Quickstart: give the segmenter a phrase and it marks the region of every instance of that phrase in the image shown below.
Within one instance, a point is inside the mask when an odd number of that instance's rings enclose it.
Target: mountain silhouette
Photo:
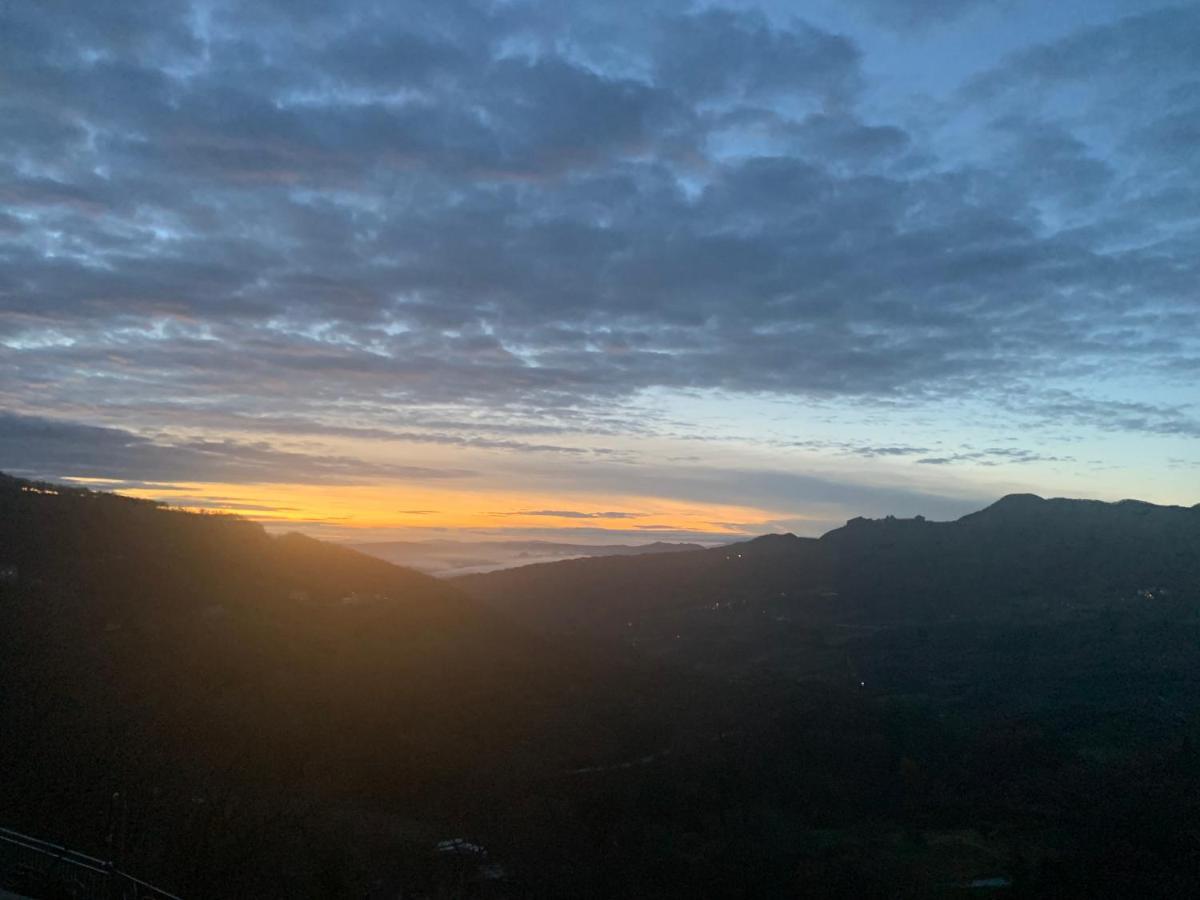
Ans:
[[[443,576],[489,571],[537,562],[593,556],[632,555],[651,553],[679,552],[702,549],[702,545],[696,544],[663,542],[635,545],[592,545],[534,540],[528,541],[498,540],[494,541],[428,540],[368,542],[348,545],[362,552],[399,565],[409,566],[428,573]]]
[[[719,548],[546,563],[445,581],[300,535],[275,535],[234,516],[182,512],[146,501],[0,476],[0,818],[5,826],[87,852],[189,897],[430,897],[963,896],[976,881],[1017,896],[1186,896],[1197,879],[1193,824],[1200,815],[1195,699],[1200,693],[1200,509],[1011,496],[954,522],[857,518],[817,539],[779,533]],[[0,888],[12,886],[4,841],[0,839]]]
[[[671,616],[689,610],[700,616],[718,607],[770,608],[795,619],[879,624],[1000,615],[1048,616],[1076,604],[1099,605],[1128,601],[1142,591],[1193,592],[1200,588],[1200,509],[1128,501],[1048,500],[1027,494],[1006,496],[990,506],[949,523],[915,518],[855,519],[817,539],[775,534],[717,548],[667,556],[574,560],[462,577],[454,582],[483,601],[541,629],[619,634],[632,618]]]
[[[298,534],[276,536],[233,516],[182,512],[141,500],[0,476],[0,719],[6,739],[0,742],[0,805],[8,824],[99,855],[112,849],[96,845],[116,793],[135,806],[145,849],[134,870],[192,894],[222,883],[237,884],[241,896],[320,896],[321,859],[350,851],[354,833],[379,843],[383,856],[451,832],[460,817],[512,806],[495,800],[498,785],[654,750],[635,697],[645,684],[631,666],[537,638],[443,581]],[[343,820],[358,823],[344,835],[332,827]]]

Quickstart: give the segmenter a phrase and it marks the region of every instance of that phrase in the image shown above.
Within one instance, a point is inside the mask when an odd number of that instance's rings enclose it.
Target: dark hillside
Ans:
[[[887,619],[1002,614],[1036,615],[1053,613],[1074,605],[1097,606],[1130,600],[1141,591],[1193,592],[1200,588],[1200,508],[1168,507],[1134,501],[1108,502],[1060,499],[1046,500],[1030,495],[1011,495],[980,511],[953,522],[857,519],[821,538],[836,558],[838,591],[864,608],[865,614]]]
[[[741,607],[778,621],[824,624],[841,621],[870,627],[962,617],[1055,615],[1074,607],[1129,602],[1142,591],[1183,593],[1200,591],[1200,508],[1164,507],[1131,501],[1117,503],[1010,496],[983,510],[949,523],[921,519],[856,519],[816,540],[776,534],[712,550],[640,558],[576,560],[463,577],[454,582],[489,604],[541,628],[613,635],[641,622],[721,616]]]
[[[273,896],[333,896],[380,861],[355,863],[349,834],[393,847],[380,858],[398,860],[409,843],[425,849],[460,821],[487,822],[507,783],[660,748],[664,733],[643,715],[633,668],[574,649],[545,644],[444,582],[296,534],[276,538],[237,518],[185,513],[122,497],[4,478],[0,483],[0,714],[5,740],[0,742],[0,816],[5,824],[104,856],[114,792],[132,817],[125,854],[135,870],[195,895],[222,881]],[[331,837],[327,829],[342,820],[346,834]]]
[[[743,608],[781,597],[819,607],[828,603],[824,595],[832,587],[832,561],[816,540],[787,535],[769,535],[744,543],[696,551],[633,557],[582,559],[529,566],[454,579],[452,583],[531,626],[553,631],[574,631],[608,635],[625,634],[629,620],[670,623],[680,616],[707,610]]]
[[[972,881],[1004,882],[1003,896],[1186,896],[1200,874],[1195,831],[1200,793],[1200,628],[1195,581],[1195,510],[1013,498],[954,523],[857,520],[817,541],[782,534],[714,550],[539,565],[447,583],[302,536],[275,537],[237,518],[188,514],[120,497],[3,479],[0,491],[0,823],[101,856],[187,897],[618,897],[973,896]],[[462,837],[490,852],[435,852],[437,842]]]
[[[696,758],[700,783],[725,786],[733,779],[749,845],[738,845],[732,857],[754,859],[772,897],[789,895],[773,863],[789,859],[806,896],[975,896],[971,881],[986,875],[997,896],[1179,896],[1200,876],[1200,849],[1194,827],[1200,778],[1200,509],[1015,496],[954,522],[857,519],[815,541],[780,534],[716,550],[657,558],[563,562],[459,579],[470,594],[547,630],[591,632],[686,667],[744,683],[774,678],[759,699],[788,698],[772,710],[747,702],[736,742],[744,756],[725,748],[722,765]],[[804,714],[822,686],[830,692],[818,715]],[[747,797],[762,816],[746,815]]]

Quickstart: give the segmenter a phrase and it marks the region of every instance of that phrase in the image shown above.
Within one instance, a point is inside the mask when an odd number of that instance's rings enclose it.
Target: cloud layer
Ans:
[[[322,480],[349,477],[355,461],[222,444],[221,429],[247,427],[475,450],[522,451],[594,459],[611,448],[530,434],[629,434],[649,426],[609,412],[652,391],[778,396],[816,402],[930,404],[967,399],[1046,423],[1069,421],[1107,431],[1194,436],[1200,432],[1189,388],[1200,365],[1200,68],[1200,9],[1152,5],[1078,22],[966,71],[948,58],[938,96],[903,96],[904,63],[885,77],[869,54],[885,28],[920,37],[960,27],[967,49],[987,41],[967,28],[984,0],[859,0],[839,21],[795,18],[747,5],[544,3],[147,3],[11,3],[0,12],[0,384],[10,410],[141,428],[114,477],[156,478],[159,443],[147,429],[214,428],[212,440],[169,442],[200,473],[232,480],[272,470]],[[969,457],[887,439],[848,453],[945,463]],[[355,477],[447,478],[462,470],[364,466]],[[35,459],[41,437],[6,421],[6,454]],[[1044,459],[1037,451],[990,450],[990,461]],[[1035,12],[1013,0],[1006,15]]]

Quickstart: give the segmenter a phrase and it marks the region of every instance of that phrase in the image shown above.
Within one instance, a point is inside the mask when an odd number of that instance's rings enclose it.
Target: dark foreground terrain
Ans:
[[[299,536],[274,537],[239,519],[181,513],[137,500],[3,478],[0,497],[0,824],[92,853],[186,897],[647,897],[1192,896],[1200,880],[1200,510],[1013,497],[955,523],[857,520],[817,541],[779,535],[714,550],[566,561],[444,582]]]

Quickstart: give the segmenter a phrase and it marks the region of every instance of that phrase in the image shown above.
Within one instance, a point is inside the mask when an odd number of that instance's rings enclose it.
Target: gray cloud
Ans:
[[[1030,406],[1035,414],[1049,421],[1106,431],[1125,432],[1195,438],[1200,436],[1200,417],[1197,413],[1197,404],[1165,404],[1146,401],[1114,400],[1089,396],[1070,391],[1058,389],[1030,391],[1011,395],[1006,402],[1010,408],[1027,410]]]
[[[241,514],[251,514],[285,512],[292,512],[297,511],[297,507],[280,506],[250,503],[233,499],[217,497],[207,498],[172,495],[170,499],[170,504],[175,506],[231,512]]]
[[[171,424],[217,414],[288,412],[333,436],[334,420],[355,409],[359,435],[461,447],[583,456],[580,447],[478,431],[403,427],[396,412],[446,405],[601,427],[598,410],[652,388],[922,402],[970,396],[992,402],[1039,385],[1024,409],[1050,420],[1062,413],[1061,389],[1088,405],[1079,382],[1148,371],[1172,385],[1190,377],[1180,360],[1200,357],[1195,242],[1196,10],[1167,8],[1083,28],[1049,45],[1024,49],[974,79],[940,109],[937,125],[880,116],[860,43],[816,22],[775,20],[754,11],[655,2],[624,11],[593,4],[351,4],[347,6],[181,3],[9,5],[0,16],[0,115],[0,374],[9,406],[102,409],[120,395],[132,408],[171,410]],[[267,472],[267,448],[208,444],[172,448],[200,472]],[[959,0],[870,3],[865,6],[901,27],[948,21],[991,4]],[[1191,435],[1186,419],[1128,408],[1104,427]],[[323,478],[348,477],[336,463],[294,459],[288,465]],[[121,445],[161,476],[156,443]],[[905,446],[845,449],[864,457],[908,455]]]
[[[126,480],[125,485],[151,486],[152,482],[183,481],[273,483],[300,481],[341,484],[369,482],[379,478],[424,480],[462,478],[474,473],[459,469],[439,469],[391,464],[374,464],[355,458],[282,450],[264,443],[175,439],[164,436],[153,439],[124,430],[0,413],[0,468],[12,474],[53,479],[94,477]]]
[[[780,446],[823,451],[832,451],[842,454],[869,458],[892,457],[904,457],[932,452],[927,447],[907,445],[881,445],[841,441],[807,440],[803,441],[783,441]]]
[[[917,464],[932,465],[947,465],[963,462],[968,462],[986,466],[992,466],[1038,462],[1073,462],[1075,458],[1067,456],[1051,456],[1020,448],[998,448],[994,447],[980,450],[966,450],[944,456],[926,457],[916,460]]]
[[[1133,14],[1115,21],[1083,27],[1061,39],[1018,52],[1002,66],[976,77],[969,86],[971,93],[981,98],[1007,91],[1031,88],[1044,91],[1054,90],[1068,83],[1124,82],[1124,88],[1134,93],[1149,87],[1158,88],[1175,83],[1177,78],[1195,79],[1194,43],[1200,23],[1200,11],[1189,5],[1166,6]]]
[[[859,89],[859,50],[850,40],[798,21],[786,29],[774,28],[762,14],[709,8],[701,12],[667,20],[653,58],[656,81],[691,99],[720,98],[744,98],[783,93],[813,97],[822,106],[844,104]]]
[[[646,465],[619,465],[598,461],[558,473],[571,483],[572,490],[603,495],[622,494],[659,497],[701,504],[719,504],[781,511],[804,510],[807,517],[827,523],[844,521],[846,509],[868,516],[924,514],[934,518],[953,518],[979,508],[994,499],[986,492],[945,486],[942,490],[864,483],[849,477],[830,476],[778,469],[753,469],[739,466],[693,465],[658,468]],[[555,475],[546,466],[514,458],[504,469],[501,477],[527,478],[530,474]]]
[[[1003,13],[1011,9],[1015,0],[854,0],[853,5],[860,7],[887,25],[903,29],[924,28],[951,22],[972,12],[983,10]]]
[[[445,529],[453,532],[455,536],[477,536],[495,539],[520,540],[549,540],[560,542],[600,543],[607,544],[623,542],[643,544],[653,541],[676,542],[694,542],[708,545],[746,539],[755,536],[758,532],[751,530],[735,530],[723,533],[682,528],[633,528],[629,529],[571,526],[550,528],[516,527]]]
[[[595,512],[543,509],[545,510],[524,510],[506,513],[492,513],[498,516],[526,516],[575,519],[628,519],[644,517],[644,513],[611,511]]]

